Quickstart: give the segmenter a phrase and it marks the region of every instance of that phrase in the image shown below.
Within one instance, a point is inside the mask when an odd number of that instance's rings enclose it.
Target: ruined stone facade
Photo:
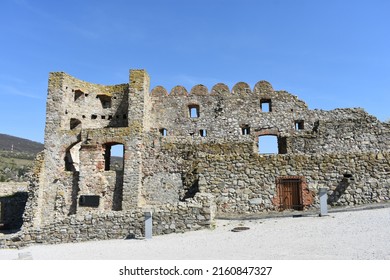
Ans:
[[[45,149],[29,187],[29,197],[26,207],[20,242],[64,242],[94,239],[120,238],[132,235],[142,235],[143,210],[153,209],[155,234],[177,232],[211,226],[215,215],[224,216],[290,209],[301,210],[318,207],[318,187],[328,187],[329,205],[352,205],[385,201],[390,198],[390,181],[389,148],[390,124],[381,122],[361,109],[309,110],[305,103],[286,91],[276,91],[267,81],[260,81],[252,88],[244,82],[237,83],[231,90],[225,84],[217,84],[209,90],[203,85],[194,86],[189,92],[182,86],[175,86],[169,93],[161,86],[149,89],[149,75],[144,70],[131,70],[128,84],[106,86],[88,83],[62,73],[50,73],[45,134]],[[278,151],[272,154],[263,153],[261,138],[273,135]],[[110,155],[115,146],[122,147],[123,160],[116,168],[113,163],[118,160]]]

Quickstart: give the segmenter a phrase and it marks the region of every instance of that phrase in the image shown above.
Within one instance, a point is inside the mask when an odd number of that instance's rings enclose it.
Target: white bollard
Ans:
[[[152,237],[152,229],[153,225],[152,220],[152,211],[150,210],[151,211],[146,211],[144,212],[145,224],[145,239],[151,239]]]
[[[327,198],[327,194],[328,188],[319,188],[320,206],[320,212],[319,216],[327,216],[328,214]]]

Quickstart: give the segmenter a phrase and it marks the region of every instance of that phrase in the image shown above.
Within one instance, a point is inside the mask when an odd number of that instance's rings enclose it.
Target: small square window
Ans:
[[[269,99],[262,99],[260,102],[260,108],[262,112],[270,112],[272,111],[271,100]]]
[[[244,125],[246,126],[242,126],[241,129],[242,135],[249,135],[250,133],[250,129],[249,125]]]
[[[302,120],[296,120],[295,123],[295,130],[303,130],[304,128],[304,121]]]

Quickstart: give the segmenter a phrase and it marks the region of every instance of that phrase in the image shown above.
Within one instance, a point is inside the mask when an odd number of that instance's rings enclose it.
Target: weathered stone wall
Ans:
[[[305,103],[286,91],[275,91],[267,81],[260,81],[252,89],[244,82],[237,83],[231,90],[224,84],[217,84],[209,91],[204,85],[196,85],[189,92],[182,86],[175,86],[169,93],[160,85],[151,90],[149,76],[144,70],[131,70],[128,84],[106,86],[88,83],[62,73],[51,73],[49,80],[44,153],[39,156],[37,166],[28,187],[29,197],[24,215],[23,231],[17,237],[21,244],[38,241],[50,243],[112,238],[123,238],[130,234],[140,234],[144,207],[153,208],[155,213],[155,230],[157,234],[182,231],[212,223],[215,203],[218,216],[279,210],[287,205],[281,198],[285,191],[281,186],[288,180],[298,182],[299,210],[318,206],[318,187],[329,187],[329,205],[352,205],[389,200],[389,147],[390,125],[381,122],[361,109],[310,110]],[[278,141],[277,154],[261,154],[263,148],[257,140],[264,135],[275,135]],[[111,148],[115,145],[123,145],[123,170],[110,170]]]
[[[389,151],[390,125],[386,123],[383,123],[374,117],[366,113],[363,109],[358,108],[356,109],[337,109],[330,111],[315,110],[306,112],[305,123],[314,124],[313,126],[297,131],[291,135],[290,142],[291,145],[290,150],[294,153],[312,153],[346,153],[368,151],[376,152],[381,151]]]
[[[0,182],[0,197],[12,195],[19,192],[27,192],[28,182]]]
[[[200,142],[190,144],[183,139],[177,140],[161,137],[160,141],[154,141],[155,146],[146,155],[151,157],[146,161],[152,163],[144,167],[145,182],[144,186],[145,192],[152,193],[157,197],[164,198],[169,191],[169,186],[178,190],[179,198],[191,190],[192,185],[196,180],[198,192],[210,193],[215,196],[218,214],[229,213],[249,213],[279,210],[278,197],[277,179],[298,176],[305,179],[302,194],[304,208],[318,207],[318,188],[323,187],[329,187],[329,205],[356,205],[390,200],[390,162],[389,152],[332,153],[316,154],[290,154],[268,155],[259,154],[252,148],[255,144],[251,141],[233,143],[229,141],[224,143]],[[158,160],[154,160],[155,154],[159,155]]]
[[[25,206],[28,198],[27,190],[28,182],[1,182],[0,185],[0,230],[19,230],[23,223],[23,214],[25,210]]]
[[[250,128],[250,133],[254,134],[264,130],[274,129],[274,134],[282,136],[293,130],[295,118],[304,114],[307,110],[306,104],[295,96],[283,91],[273,91],[272,87],[266,82],[262,81],[256,84],[253,93],[247,84],[241,82],[235,85],[231,93],[226,85],[220,84],[214,86],[210,94],[205,86],[197,85],[188,93],[186,89],[180,86],[174,87],[168,96],[166,90],[161,87],[157,87],[151,91],[153,105],[152,109],[153,123],[156,129],[166,128],[168,136],[193,136],[194,139],[202,137],[200,131],[206,129],[206,137],[218,139],[225,138],[235,138],[243,136],[242,128],[246,126]],[[196,107],[199,115],[191,117],[190,108]],[[270,103],[270,111],[264,111],[264,100]],[[270,86],[265,90],[259,87],[264,84]]]
[[[199,161],[198,172],[205,177],[204,186],[205,192],[214,194],[218,209],[218,213],[226,212],[231,213],[245,213],[272,210],[278,210],[277,205],[273,202],[277,197],[276,178],[291,176],[304,176],[307,183],[307,189],[302,190],[314,196],[313,204],[308,206],[318,206],[318,187],[328,187],[329,205],[356,205],[390,200],[390,190],[389,163],[390,157],[389,153],[356,153],[349,154],[301,155],[255,155],[251,156],[238,154],[227,156],[207,155]]]
[[[144,236],[144,213],[145,209],[140,208],[127,211],[93,211],[75,215],[71,215],[52,223],[39,228],[26,228],[22,231],[8,238],[0,239],[0,248],[10,248],[23,246],[38,243],[47,243],[51,244],[55,243],[78,242],[92,240],[117,239],[140,237]],[[173,204],[167,204],[148,208],[147,211],[152,211],[153,221],[153,234],[158,235],[172,233],[180,233],[191,230],[196,230],[204,228],[212,228],[214,225],[215,205],[211,195],[205,194],[199,194],[192,199],[186,202],[181,202]]]

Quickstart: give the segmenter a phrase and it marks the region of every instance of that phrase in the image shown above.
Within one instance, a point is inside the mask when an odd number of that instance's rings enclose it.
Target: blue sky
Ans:
[[[268,80],[276,90],[287,90],[307,102],[309,108],[330,109],[348,107],[362,107],[382,121],[390,119],[390,15],[390,1],[369,0],[365,1],[353,0],[236,0],[210,0],[182,1],[178,0],[150,1],[128,0],[90,1],[2,0],[0,4],[0,120],[0,132],[43,142],[48,73],[62,71],[86,81],[104,84],[115,84],[128,82],[128,69],[146,69],[151,77],[151,86],[162,85],[169,90],[178,83],[188,88],[200,83],[210,88],[218,82],[224,82],[231,88],[236,82],[243,81],[253,86],[258,80]]]

